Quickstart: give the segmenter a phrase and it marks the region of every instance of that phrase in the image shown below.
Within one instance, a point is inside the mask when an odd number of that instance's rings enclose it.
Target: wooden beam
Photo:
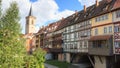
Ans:
[[[89,55],[87,55],[93,67],[94,68],[95,65],[93,61]]]

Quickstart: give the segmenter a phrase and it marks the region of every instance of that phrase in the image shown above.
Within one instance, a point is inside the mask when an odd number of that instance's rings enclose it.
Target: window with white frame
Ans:
[[[118,47],[116,48],[120,47],[120,42],[115,42],[115,47]]]
[[[85,26],[84,25],[83,21],[82,23],[81,21],[81,27]]]
[[[119,26],[115,26],[114,31],[116,32],[120,32],[120,30]]]
[[[104,34],[108,33],[107,32],[107,27],[104,27]]]
[[[71,32],[73,32],[74,26],[72,24],[71,28]]]
[[[67,41],[69,38],[69,34],[67,34]]]
[[[78,27],[81,27],[81,23],[80,24],[79,22]]]
[[[80,43],[79,47],[82,48],[82,41],[80,41]]]
[[[74,47],[72,42],[70,45],[70,49],[73,49]]]
[[[75,30],[77,26],[75,24],[73,29]]]
[[[72,27],[68,27],[68,32],[70,32],[71,28]]]
[[[99,29],[95,28],[95,35],[98,35],[98,30]]]
[[[77,42],[75,42],[74,45],[74,49],[77,49]]]
[[[103,21],[108,19],[108,14],[106,14],[95,18],[95,21],[98,22]]]
[[[74,33],[72,33],[71,36],[71,38],[74,38]]]
[[[87,35],[90,36],[91,32],[90,29],[87,31]]]
[[[87,48],[87,41],[84,41],[84,47]]]
[[[67,44],[65,43],[63,47],[65,48],[63,49],[67,49]]]
[[[112,33],[112,26],[109,26],[109,33]]]
[[[69,28],[67,26],[66,31],[67,33],[69,29]]]
[[[76,40],[77,36],[77,32],[74,33],[74,37]]]
[[[77,47],[79,50],[80,46],[79,48],[80,44],[79,41],[78,43],[77,41]]]
[[[90,20],[89,23],[89,25],[93,22]]]
[[[118,11],[116,11],[116,18],[120,18],[120,10]]]
[[[79,35],[78,37],[79,32],[76,32],[76,36],[78,39]]]

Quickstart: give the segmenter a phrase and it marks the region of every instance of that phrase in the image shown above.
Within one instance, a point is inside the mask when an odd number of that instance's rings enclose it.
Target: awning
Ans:
[[[89,40],[89,41],[102,40],[108,40],[113,36],[111,35],[103,35],[99,36],[92,36]]]

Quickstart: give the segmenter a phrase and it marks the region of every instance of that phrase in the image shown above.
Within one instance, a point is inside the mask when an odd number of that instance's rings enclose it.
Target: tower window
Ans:
[[[32,19],[32,24],[33,26],[34,22]]]

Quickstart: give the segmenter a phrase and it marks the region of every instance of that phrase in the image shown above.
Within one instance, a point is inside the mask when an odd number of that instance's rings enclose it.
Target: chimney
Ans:
[[[99,2],[100,1],[96,0],[96,7],[99,6]]]
[[[62,20],[64,20],[64,17],[62,17]]]
[[[84,5],[84,12],[86,12],[86,5]]]
[[[75,11],[75,15],[78,15],[78,11],[76,9]]]

